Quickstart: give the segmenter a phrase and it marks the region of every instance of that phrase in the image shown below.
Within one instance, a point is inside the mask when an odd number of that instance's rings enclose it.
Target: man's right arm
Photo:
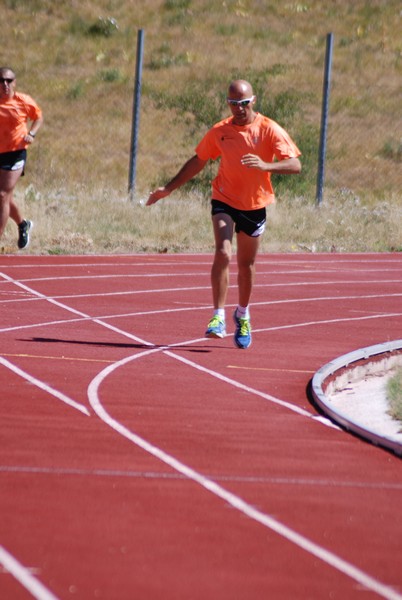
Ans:
[[[169,195],[171,192],[180,187],[189,181],[202,170],[208,161],[200,159],[197,155],[195,155],[187,161],[176,175],[164,186],[158,188],[150,194],[146,205],[148,206]]]

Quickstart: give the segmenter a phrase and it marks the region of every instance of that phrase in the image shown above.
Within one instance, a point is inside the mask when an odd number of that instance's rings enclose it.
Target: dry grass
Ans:
[[[83,190],[71,195],[58,193],[54,196],[42,195],[31,187],[23,194],[19,192],[19,203],[35,224],[29,252],[40,254],[90,253],[185,252],[209,252],[213,250],[213,239],[210,222],[209,203],[200,195],[195,192],[185,195],[178,193],[152,207],[144,207],[144,198],[129,201],[126,195],[119,196],[100,190],[93,192]],[[275,205],[268,208],[268,228],[262,239],[261,250],[265,252],[337,252],[402,251],[402,208],[395,202],[362,202],[359,198],[346,190],[329,198],[319,208],[304,198],[284,197]],[[0,253],[16,253],[16,226],[10,222],[0,245]]]
[[[17,185],[18,200],[36,224],[30,252],[106,252],[211,250],[211,238],[208,206],[204,200],[205,188],[181,194],[149,210],[138,204],[154,186],[176,172],[215,117],[226,114],[223,99],[228,81],[232,76],[247,77],[258,86],[263,108],[284,92],[291,101],[280,111],[282,122],[302,147],[304,168],[301,192],[290,181],[279,187],[279,201],[272,213],[272,229],[264,238],[264,248],[271,251],[293,251],[304,248],[319,251],[401,250],[400,87],[401,57],[399,1],[337,0],[328,4],[315,0],[292,2],[245,0],[150,0],[146,1],[90,0],[56,3],[52,0],[2,0],[2,21],[8,25],[2,29],[3,61],[17,70],[19,90],[32,94],[44,108],[45,124],[30,152],[26,177]],[[314,206],[316,148],[305,132],[319,131],[325,38],[328,31],[335,33],[335,40],[325,203],[318,211]],[[140,27],[146,32],[136,198],[134,204],[127,201],[128,169],[137,32]],[[1,242],[4,251],[14,248],[15,227],[10,223]]]

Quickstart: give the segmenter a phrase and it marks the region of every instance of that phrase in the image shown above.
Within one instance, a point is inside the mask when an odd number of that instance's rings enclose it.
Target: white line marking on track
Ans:
[[[29,569],[25,567],[11,554],[2,546],[0,544],[0,562],[6,570],[13,575],[16,580],[38,600],[57,600],[57,597],[40,582],[37,578],[33,576]]]
[[[402,490],[402,483],[395,483],[360,481],[348,481],[324,479],[285,477],[270,477],[243,475],[223,475],[219,474],[209,475],[206,476],[216,481],[235,482],[257,484],[267,484],[291,486],[308,486],[332,488],[347,488],[387,490]],[[144,479],[169,479],[182,480],[186,479],[182,474],[168,472],[123,470],[103,469],[68,468],[58,467],[40,467],[24,465],[0,465],[0,473],[4,473],[17,474],[21,473],[26,474],[61,475],[105,477]]]
[[[93,319],[88,316],[87,318],[63,319],[29,324],[25,325],[21,325],[9,327],[7,327],[0,329],[0,333],[14,331],[23,330],[33,328],[41,328],[47,326],[58,325],[62,324],[79,323],[85,321],[92,321]]]
[[[0,304],[27,302],[36,302],[43,299],[51,300],[86,298],[113,296],[121,296],[145,294],[157,294],[177,292],[207,290],[210,286],[192,286],[190,287],[160,288],[153,289],[127,290],[120,291],[80,294],[68,294],[52,296],[32,296],[32,291],[30,296],[18,297],[5,300],[0,300]],[[302,302],[325,301],[356,299],[355,300],[377,298],[400,297],[402,293],[395,293],[389,294],[383,293],[381,294],[375,294],[319,297],[305,298],[285,298],[278,300],[259,302],[254,302],[252,306],[263,305],[271,305]],[[282,283],[278,284],[256,284],[254,288],[280,287],[311,286],[319,284],[316,282],[298,282],[286,284]],[[401,283],[398,281],[380,281],[369,281],[355,282],[349,281],[341,283],[346,284],[354,283],[367,284]],[[326,284],[330,285],[332,282],[319,282],[320,286]],[[210,310],[210,302],[204,306]],[[228,287],[231,289],[236,289],[234,285]]]
[[[199,365],[181,356],[175,354],[165,349],[164,353],[194,368],[210,375],[233,386],[241,389],[249,393],[260,397],[274,404],[279,405],[308,418],[327,426],[338,430],[342,430],[329,419],[325,417],[311,413],[301,408],[296,405],[292,404],[268,394],[255,389],[231,379],[219,373]]]
[[[56,268],[67,267],[72,268],[101,266],[108,267],[132,266],[132,260],[136,259],[135,266],[165,266],[169,264],[176,266],[189,264],[193,266],[195,261],[197,265],[201,264],[210,265],[213,255],[202,252],[184,252],[179,255],[165,255],[163,261],[158,254],[145,255],[141,253],[121,253],[110,256],[108,261],[103,253],[91,255],[91,262],[88,263],[88,255],[84,254],[75,255],[73,262],[58,263]],[[309,252],[272,254],[265,252],[260,253],[260,263],[278,266],[287,265],[299,265],[315,263],[319,266],[343,264],[353,265],[366,264],[398,264],[400,260],[400,253],[394,252],[381,253],[375,252],[335,253],[313,253]],[[18,257],[27,261],[4,265],[13,269],[23,268],[30,268],[34,266],[55,268],[54,262],[46,263],[48,256],[41,257],[39,265],[32,264],[32,257],[24,256]],[[1,261],[5,257],[0,257],[0,267]],[[138,258],[143,262],[137,262]]]
[[[291,369],[278,368],[260,367],[254,367],[239,365],[227,365],[227,368],[236,370],[257,371],[264,371],[276,373],[300,373],[314,375],[314,371],[309,370]]]
[[[85,320],[89,320],[126,337],[130,339],[148,346],[153,346],[153,344],[147,342],[125,331],[115,327],[106,322],[102,321],[98,318],[94,317],[68,306],[68,305],[61,303],[49,297],[26,286],[2,273],[0,273],[0,276],[4,277],[8,281],[28,291],[42,299],[56,306],[81,317]],[[0,331],[9,331],[13,328],[7,328]],[[62,323],[66,321],[61,321]]]
[[[61,392],[55,389],[24,371],[0,355],[0,364],[1,364],[29,382],[34,385],[38,387],[49,394],[57,398],[66,404],[88,416],[90,416],[88,409],[83,405],[73,400]]]
[[[165,349],[163,353],[195,369],[205,373],[228,384],[269,401],[274,404],[277,404],[286,408],[303,416],[311,418],[315,415],[295,405],[279,399],[241,383],[229,378],[222,374],[202,366],[172,352]]]
[[[98,393],[101,383],[118,368],[132,361],[137,360],[160,350],[154,349],[145,351],[121,360],[107,367],[92,380],[88,388],[88,398],[93,409],[100,419],[119,434],[186,477],[195,482],[211,493],[220,498],[251,519],[259,523],[310,554],[359,583],[368,589],[389,600],[402,600],[402,595],[335,554],[315,543],[269,515],[258,510],[214,481],[203,475],[139,436],[111,417],[101,404]],[[164,351],[167,355],[172,355],[171,352]]]
[[[369,320],[374,319],[379,319],[393,317],[398,317],[402,316],[402,312],[398,312],[394,313],[384,313],[373,315],[366,315],[359,317],[348,317],[333,319],[310,321],[292,324],[269,327],[267,328],[253,329],[253,333],[261,332],[281,330],[290,329],[301,327],[314,326],[319,326],[325,324],[329,324],[345,322],[352,322]]]
[[[2,328],[0,333],[28,329],[63,324],[87,321],[91,321],[113,330],[140,343],[151,346],[152,344],[144,341],[139,338],[120,329],[114,327],[105,322],[106,319],[117,319],[129,317],[171,313],[176,312],[181,312],[195,310],[192,308],[177,308],[173,309],[168,309],[148,311],[139,311],[127,313],[118,313],[106,315],[99,315],[96,317],[92,317],[83,313],[81,318],[56,320]],[[390,313],[386,312],[355,317],[347,317],[336,319],[317,321],[312,321],[269,327],[265,328],[253,329],[254,333],[268,331],[273,331],[300,327],[343,322],[367,320],[367,319],[386,318],[398,316],[402,316],[402,313]],[[70,310],[68,306],[60,303],[56,303],[61,307]],[[264,305],[269,303],[262,302],[255,304]],[[210,310],[210,305],[203,307]],[[191,340],[192,343],[200,340]],[[233,307],[236,305],[228,305]],[[206,338],[199,338],[201,340]],[[77,312],[72,309],[71,311]]]

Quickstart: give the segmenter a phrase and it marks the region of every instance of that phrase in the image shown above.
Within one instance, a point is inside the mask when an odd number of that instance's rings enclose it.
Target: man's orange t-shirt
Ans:
[[[0,153],[10,152],[26,148],[28,145],[23,138],[28,133],[27,124],[28,121],[34,121],[42,117],[42,112],[38,105],[31,97],[26,94],[16,92],[13,97],[5,100],[0,100]]]
[[[234,125],[232,117],[227,118],[214,125],[206,134],[196,148],[196,154],[202,160],[214,160],[220,157],[221,160],[216,178],[212,181],[212,198],[223,202],[235,208],[243,210],[253,210],[261,208],[273,202],[275,198],[271,180],[271,174],[255,168],[250,168],[241,164],[241,157],[245,154],[251,153],[257,155],[266,162],[273,162],[274,158],[280,160],[298,157],[301,153],[286,131],[274,121],[256,112],[256,117],[252,123],[244,126]]]

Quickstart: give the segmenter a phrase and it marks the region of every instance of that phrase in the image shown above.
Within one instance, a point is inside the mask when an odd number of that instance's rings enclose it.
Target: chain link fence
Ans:
[[[346,89],[338,83],[335,71],[330,107],[328,135],[327,173],[326,184],[329,189],[349,189],[353,191],[378,194],[400,193],[402,185],[402,145],[401,86],[387,82],[367,84],[351,81]]]

